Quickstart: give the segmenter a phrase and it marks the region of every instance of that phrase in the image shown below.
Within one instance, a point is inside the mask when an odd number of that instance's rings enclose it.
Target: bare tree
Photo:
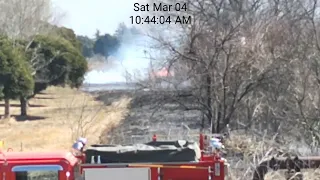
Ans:
[[[226,125],[230,123],[235,114],[236,110],[246,96],[263,83],[267,79],[267,75],[271,67],[272,63],[263,61],[252,49],[254,45],[252,41],[256,24],[253,23],[251,18],[258,13],[257,10],[259,6],[258,1],[212,1],[198,0],[188,2],[188,11],[182,15],[186,16],[191,15],[193,20],[192,24],[183,24],[179,27],[177,27],[180,32],[180,42],[183,42],[183,47],[177,47],[176,43],[168,41],[167,38],[158,37],[154,38],[167,50],[169,55],[166,60],[167,66],[174,67],[179,67],[181,73],[187,74],[185,81],[190,81],[191,86],[189,95],[194,97],[196,101],[197,107],[193,107],[202,111],[206,118],[211,124],[211,132],[220,132]],[[181,17],[181,14],[175,15]]]
[[[250,0],[240,1],[234,0],[224,1],[192,0],[183,1],[165,2],[171,4],[178,3],[182,4],[187,3],[188,10],[184,12],[170,12],[172,19],[192,16],[192,23],[181,23],[155,31],[159,26],[153,29],[149,36],[158,43],[155,49],[163,51],[160,57],[151,58],[157,66],[169,68],[174,71],[174,78],[160,78],[162,83],[171,84],[172,92],[176,92],[170,97],[178,101],[181,96],[192,96],[195,102],[191,105],[181,104],[187,110],[198,109],[204,116],[202,124],[203,128],[206,121],[211,123],[211,132],[220,132],[228,124],[246,129],[258,127],[275,132],[283,130],[287,133],[297,134],[297,132],[307,133],[310,137],[319,136],[316,130],[319,126],[319,64],[318,60],[319,52],[319,27],[318,0],[295,0],[291,1],[281,0]],[[155,87],[150,81],[141,83],[145,87]],[[181,84],[185,85],[182,89]]]
[[[0,26],[1,24],[0,32],[4,33],[14,38],[30,38],[30,36],[41,33],[48,32],[49,28],[48,23],[54,24],[58,22],[62,18],[62,14],[58,15],[54,11],[51,1],[45,0],[1,0],[0,3],[1,4],[0,9]]]

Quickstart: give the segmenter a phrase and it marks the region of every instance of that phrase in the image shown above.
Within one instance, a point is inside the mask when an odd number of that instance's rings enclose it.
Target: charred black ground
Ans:
[[[202,118],[201,112],[197,110],[189,110],[184,107],[186,105],[190,107],[194,101],[193,96],[188,96],[188,92],[182,92],[182,94],[177,97],[172,98],[174,95],[170,92],[154,92],[139,90],[109,90],[107,91],[93,92],[96,96],[98,100],[102,101],[107,105],[108,105],[122,97],[125,96],[132,98],[130,106],[130,110],[123,123],[112,132],[107,135],[112,139],[113,143],[128,143],[145,142],[151,139],[152,134],[157,134],[159,138],[164,139],[179,139],[191,136],[198,133],[201,125],[200,123]]]

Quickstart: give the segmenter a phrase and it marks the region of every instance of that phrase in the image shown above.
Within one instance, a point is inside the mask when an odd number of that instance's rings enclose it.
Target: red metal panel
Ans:
[[[151,180],[158,180],[158,174],[159,176],[158,172],[158,168],[151,168]]]
[[[223,160],[217,160],[214,164],[213,168],[212,166],[213,170],[213,179],[216,180],[224,180],[225,178],[224,162]]]
[[[181,169],[166,168],[162,168],[161,170],[161,174],[163,174],[163,180],[208,180],[208,170],[206,169]]]

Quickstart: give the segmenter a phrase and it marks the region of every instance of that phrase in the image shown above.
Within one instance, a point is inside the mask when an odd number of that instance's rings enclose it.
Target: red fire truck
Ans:
[[[189,180],[224,180],[227,170],[225,160],[216,154],[206,153],[206,146],[207,142],[204,137],[204,135],[200,135],[200,140],[199,145],[200,155],[196,152],[198,148],[193,148],[194,143],[187,143],[187,141],[179,142],[178,148],[172,145],[177,143],[177,141],[156,141],[154,136],[152,142],[133,147],[128,146],[96,145],[88,148],[82,153],[83,146],[76,150],[80,152],[73,151],[67,152],[48,152],[44,153],[28,152],[2,152],[0,155],[0,180],[116,180]],[[189,160],[195,158],[194,162]]]

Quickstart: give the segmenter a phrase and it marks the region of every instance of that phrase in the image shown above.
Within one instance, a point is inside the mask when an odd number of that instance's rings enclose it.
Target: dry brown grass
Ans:
[[[252,179],[252,174],[253,170],[259,163],[272,156],[282,156],[277,153],[281,152],[282,153],[293,152],[286,149],[286,144],[280,145],[276,143],[272,137],[270,138],[263,137],[258,139],[254,136],[242,135],[236,134],[238,135],[231,136],[229,140],[225,143],[227,151],[232,151],[235,156],[240,154],[243,156],[240,161],[235,162],[233,161],[230,167],[228,180],[248,180]],[[320,180],[320,169],[308,169],[302,170],[303,180]],[[275,171],[270,170],[268,174],[267,173],[264,180],[286,180],[285,170]],[[289,180],[301,180],[293,177],[299,177],[299,172]],[[292,143],[291,141],[287,143]]]
[[[67,88],[50,87],[42,94],[37,95],[36,97],[30,100],[30,104],[36,106],[43,106],[41,107],[29,107],[28,112],[29,117],[24,121],[18,121],[14,118],[7,120],[1,120],[0,125],[1,132],[0,135],[0,140],[4,140],[5,144],[5,148],[12,148],[16,151],[37,151],[60,150],[69,150],[73,142],[77,137],[82,136],[88,138],[89,145],[99,142],[99,138],[102,132],[109,126],[114,126],[121,122],[128,111],[127,107],[131,99],[124,97],[113,103],[109,106],[105,106],[102,102],[96,101],[93,96],[73,89]],[[17,105],[20,103],[17,101],[11,101],[12,105],[18,107],[11,107],[11,115],[19,115],[20,109]],[[35,117],[43,117],[46,119],[35,120],[31,120]],[[4,108],[1,106],[0,114],[3,114]]]
[[[230,174],[227,180],[251,180],[253,176],[249,176],[247,175],[251,173],[247,173],[250,172],[249,167],[248,170],[243,171],[239,172],[234,172],[238,170],[232,169],[230,169]],[[320,170],[318,169],[311,169],[307,170],[303,170],[301,174],[303,175],[303,180],[320,180]],[[283,170],[281,171],[271,171],[267,174],[266,175],[264,180],[287,180],[285,175],[285,171]],[[301,173],[297,173],[289,180],[299,180],[301,179],[297,178],[300,174]]]

